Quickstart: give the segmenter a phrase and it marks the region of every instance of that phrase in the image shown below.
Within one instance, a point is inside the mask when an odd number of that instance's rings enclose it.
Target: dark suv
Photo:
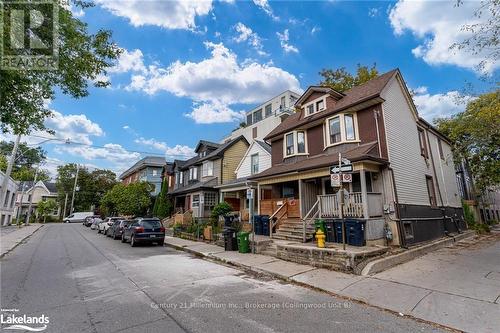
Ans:
[[[121,239],[123,231],[131,221],[123,219],[118,219],[120,220],[115,220],[108,230],[107,235],[108,237],[112,237],[114,239]]]
[[[123,243],[130,241],[131,246],[133,247],[140,243],[156,243],[162,246],[164,242],[165,234],[165,229],[158,218],[135,218],[127,227],[123,229],[122,238]]]

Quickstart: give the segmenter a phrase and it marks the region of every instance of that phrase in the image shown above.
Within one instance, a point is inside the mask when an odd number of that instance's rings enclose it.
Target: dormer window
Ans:
[[[306,117],[311,115],[317,112],[320,112],[326,109],[326,96],[322,96],[322,97],[316,99],[304,105],[305,113]]]
[[[324,110],[325,106],[324,104],[324,100],[319,100],[321,101],[316,102],[316,110],[319,111],[320,111]]]
[[[357,127],[357,119],[355,113],[348,113],[344,114],[341,114],[331,117],[326,120],[325,127],[325,147],[336,145],[342,143],[359,142]]]
[[[314,113],[314,104],[309,104],[311,105],[308,105],[306,109],[307,111],[307,115],[310,115]]]
[[[303,155],[307,154],[307,150],[306,137],[305,131],[293,131],[285,135],[285,142],[284,157],[288,157],[296,155]]]

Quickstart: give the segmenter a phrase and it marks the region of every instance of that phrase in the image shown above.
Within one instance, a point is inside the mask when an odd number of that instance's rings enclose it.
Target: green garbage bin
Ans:
[[[237,238],[238,248],[239,253],[250,253],[249,238],[250,233],[248,232],[240,232],[237,234]]]
[[[326,235],[326,228],[325,221],[322,219],[316,219],[315,222],[315,231],[318,231],[316,230],[321,229],[324,234]]]

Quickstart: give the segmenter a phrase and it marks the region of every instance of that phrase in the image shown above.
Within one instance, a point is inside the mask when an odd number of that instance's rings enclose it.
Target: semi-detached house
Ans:
[[[394,237],[392,244],[405,246],[437,238],[463,227],[458,220],[462,212],[449,140],[419,116],[400,71],[396,69],[342,93],[326,87],[310,86],[296,102],[297,112],[290,116],[264,138],[272,147],[272,167],[249,178],[257,183],[256,187],[260,197],[258,208],[260,214],[267,214],[275,217],[271,233],[272,237],[305,241],[312,237],[311,226],[315,218],[339,218],[339,205],[336,190],[330,184],[330,167],[338,164],[339,153],[353,163],[352,182],[342,184],[349,193],[344,206],[344,216],[366,221],[365,237],[368,244],[385,244],[385,228],[390,228]]]

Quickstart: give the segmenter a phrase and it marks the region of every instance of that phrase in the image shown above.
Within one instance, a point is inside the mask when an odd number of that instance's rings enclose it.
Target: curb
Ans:
[[[22,243],[30,237],[36,232],[41,229],[44,225],[39,225],[33,232],[29,234],[16,243],[15,245],[3,253],[0,254],[0,258],[2,258],[6,255],[11,252]]]
[[[467,231],[465,232],[446,239],[439,240],[432,243],[391,256],[375,260],[368,263],[362,270],[360,276],[369,276],[389,269],[397,265],[402,264],[434,251],[451,245],[461,240],[472,237],[477,234],[473,231]]]

